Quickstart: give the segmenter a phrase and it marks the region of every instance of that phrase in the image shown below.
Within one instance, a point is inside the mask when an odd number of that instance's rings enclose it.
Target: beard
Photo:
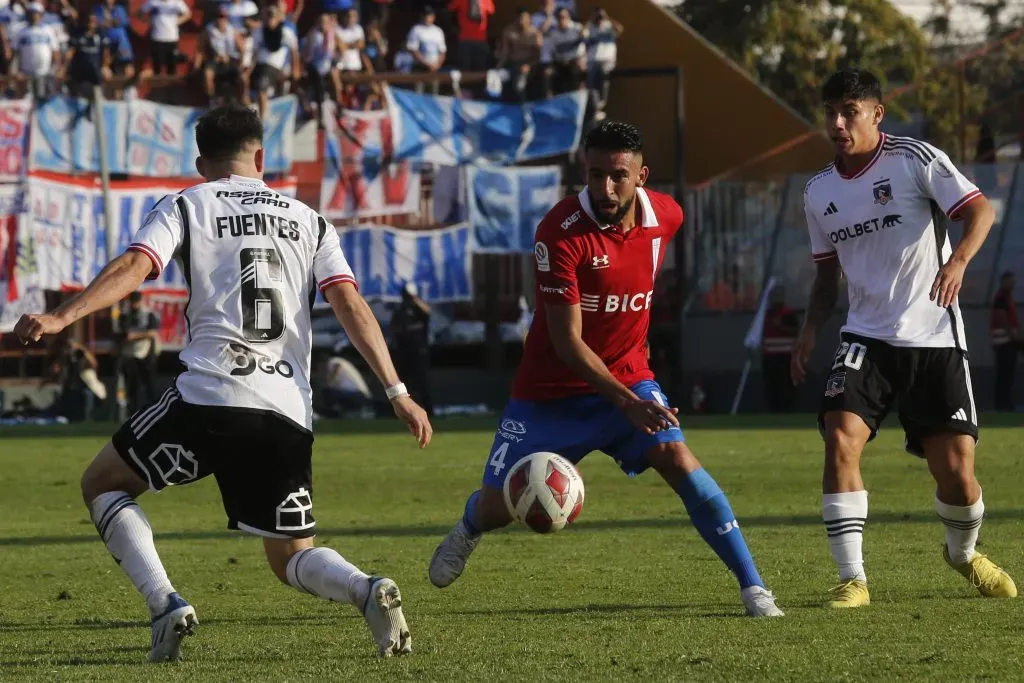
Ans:
[[[595,214],[607,225],[618,225],[624,217],[631,209],[635,200],[635,191],[632,197],[631,197],[613,212],[604,211],[600,209],[592,194],[590,195],[591,205],[595,207]]]

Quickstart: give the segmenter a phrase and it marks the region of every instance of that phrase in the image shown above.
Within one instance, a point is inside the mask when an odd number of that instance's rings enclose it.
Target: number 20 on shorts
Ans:
[[[843,341],[840,345],[835,355],[833,364],[831,370],[835,371],[844,367],[853,370],[860,370],[866,357],[867,349],[865,345],[855,342],[851,343]]]

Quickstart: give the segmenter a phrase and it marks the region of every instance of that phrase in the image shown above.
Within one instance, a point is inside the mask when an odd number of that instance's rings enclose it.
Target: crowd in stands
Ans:
[[[0,43],[9,96],[27,92],[40,99],[59,92],[88,97],[96,85],[105,86],[107,97],[131,96],[139,78],[192,75],[210,103],[225,98],[257,103],[264,112],[270,97],[288,92],[300,94],[306,111],[314,115],[327,98],[348,108],[377,109],[382,101],[380,85],[352,74],[387,72],[435,73],[443,70],[487,74],[486,86],[457,91],[462,96],[501,98],[515,103],[582,89],[589,90],[594,111],[599,115],[607,98],[608,74],[615,68],[617,39],[623,26],[600,8],[581,23],[575,15],[574,0],[541,0],[535,9],[523,8],[512,23],[499,31],[490,25],[497,0],[441,0],[439,7],[420,5],[418,19],[398,46],[388,45],[397,27],[389,25],[395,0],[260,0],[144,0],[131,15],[123,0],[104,0],[82,12],[69,0],[0,0]],[[199,33],[198,45],[188,57],[182,48],[184,32]]]

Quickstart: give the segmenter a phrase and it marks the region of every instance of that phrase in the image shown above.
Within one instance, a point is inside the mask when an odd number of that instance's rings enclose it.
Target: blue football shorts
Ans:
[[[624,412],[600,395],[591,394],[543,401],[510,400],[501,419],[485,468],[483,484],[501,489],[510,470],[523,457],[536,452],[554,452],[577,464],[590,452],[599,450],[612,457],[627,475],[636,476],[649,467],[645,454],[659,444],[685,441],[682,431],[676,427],[649,435],[638,429],[629,421]],[[646,379],[630,387],[640,398],[670,405],[657,382]]]

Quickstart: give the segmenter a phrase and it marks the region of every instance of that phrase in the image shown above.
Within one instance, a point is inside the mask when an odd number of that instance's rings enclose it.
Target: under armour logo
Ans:
[[[739,527],[738,521],[734,520],[730,522],[727,522],[724,526],[716,527],[716,531],[720,536],[725,535],[732,531],[734,529],[738,529]]]
[[[609,256],[607,255],[603,255],[599,257],[592,257],[592,267],[596,269],[609,267],[610,263]]]

